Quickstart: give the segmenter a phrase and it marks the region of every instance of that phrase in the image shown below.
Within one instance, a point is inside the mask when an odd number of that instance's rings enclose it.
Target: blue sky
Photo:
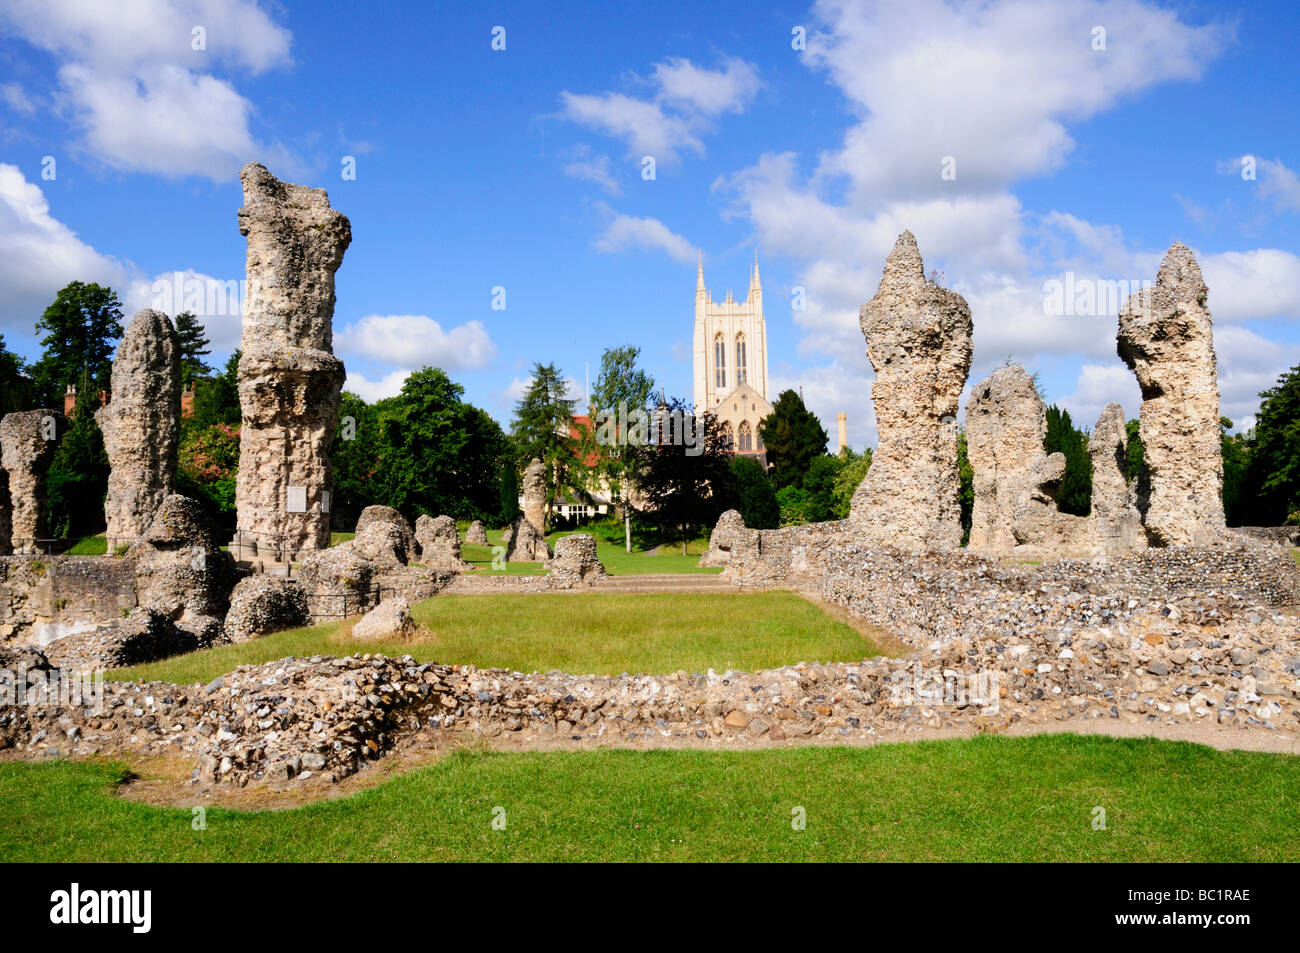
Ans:
[[[155,278],[182,270],[225,282],[244,278],[244,245],[236,227],[241,163],[258,159],[283,178],[324,188],[353,224],[353,243],[337,276],[336,349],[349,368],[349,388],[372,398],[396,392],[405,373],[426,363],[441,365],[504,424],[535,360],[553,361],[575,380],[575,397],[605,347],[632,344],[669,394],[690,395],[695,248],[703,249],[709,290],[743,295],[754,248],[762,269],[774,385],[800,386],[833,435],[835,413],[848,412],[852,444],[875,443],[868,363],[856,319],[898,231],[911,228],[930,267],[971,302],[975,328],[974,383],[1009,355],[1040,373],[1047,393],[1089,427],[1109,399],[1137,414],[1137,385],[1114,354],[1115,313],[1045,314],[1045,284],[1073,272],[1078,283],[1152,280],[1164,249],[1179,239],[1197,251],[1210,288],[1225,414],[1245,420],[1279,371],[1300,362],[1300,132],[1294,124],[1300,80],[1294,49],[1300,18],[1294,3],[976,2],[765,4],[429,3],[316,4],[202,0],[0,2],[0,329],[12,350],[35,357],[34,319],[70,279],[111,281],[131,311],[151,304]],[[239,340],[236,316],[201,314],[222,357]],[[505,51],[491,49],[493,27],[505,27]],[[807,309],[792,310],[794,287],[806,288]],[[494,286],[506,289],[506,309],[492,309]],[[642,178],[643,156],[655,157],[655,178]],[[355,180],[342,178],[344,156],[355,158]],[[1242,157],[1254,158],[1254,178],[1242,178]],[[796,26],[806,34],[805,50],[791,48]]]

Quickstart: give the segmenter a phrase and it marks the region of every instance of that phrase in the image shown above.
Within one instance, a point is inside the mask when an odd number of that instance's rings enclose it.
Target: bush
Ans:
[[[757,529],[773,529],[780,525],[781,513],[776,494],[766,473],[761,465],[750,457],[738,456],[730,464],[737,486],[737,509],[747,527]]]

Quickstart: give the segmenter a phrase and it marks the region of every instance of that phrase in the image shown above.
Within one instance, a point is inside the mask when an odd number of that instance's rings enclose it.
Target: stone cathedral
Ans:
[[[766,330],[758,265],[756,253],[744,302],[736,302],[730,290],[723,301],[714,301],[705,286],[701,256],[697,269],[694,346],[694,404],[697,410],[711,410],[721,422],[728,440],[736,453],[760,456],[765,462],[765,454],[758,432],[758,423],[774,409],[767,399],[768,375]]]

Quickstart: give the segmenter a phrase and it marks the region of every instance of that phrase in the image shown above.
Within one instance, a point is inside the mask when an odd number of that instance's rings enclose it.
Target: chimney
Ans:
[[[69,384],[66,389],[64,400],[64,416],[71,419],[74,415],[76,400],[76,389],[75,385]]]
[[[837,414],[838,433],[838,444],[837,453],[842,452],[847,446],[847,416],[845,412],[841,412]]]

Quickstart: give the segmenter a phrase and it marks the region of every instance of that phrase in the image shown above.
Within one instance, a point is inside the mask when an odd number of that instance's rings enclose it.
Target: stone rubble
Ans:
[[[578,533],[564,536],[557,540],[547,576],[548,586],[557,589],[570,589],[595,585],[605,580],[607,573],[597,554],[597,546],[595,538],[589,534]]]
[[[230,595],[230,607],[224,621],[225,640],[232,643],[247,641],[273,632],[305,626],[310,622],[309,604],[306,593],[299,581],[265,574],[254,574],[238,582]]]
[[[523,503],[523,515],[542,536],[546,531],[546,499],[547,495],[546,466],[538,459],[534,458],[524,472],[521,484]]]
[[[1147,548],[1147,539],[1136,504],[1135,486],[1128,480],[1128,459],[1127,436],[1123,411],[1118,403],[1110,403],[1103,410],[1091,435],[1088,448],[1093,470],[1090,520],[1094,539],[1100,555],[1110,556]]]
[[[507,534],[505,558],[507,562],[549,562],[552,552],[541,531],[523,515],[515,518]]]
[[[364,614],[355,624],[351,633],[353,640],[362,642],[410,637],[417,627],[412,618],[408,601],[402,595],[395,595],[384,599],[376,606]]]
[[[468,527],[465,540],[466,544],[487,546],[489,542],[486,532],[486,528],[481,520],[474,520]]]
[[[442,515],[436,518],[422,515],[416,521],[415,535],[421,550],[420,562],[429,568],[459,571],[466,571],[472,567],[462,557],[460,540],[455,522],[450,516]]]

